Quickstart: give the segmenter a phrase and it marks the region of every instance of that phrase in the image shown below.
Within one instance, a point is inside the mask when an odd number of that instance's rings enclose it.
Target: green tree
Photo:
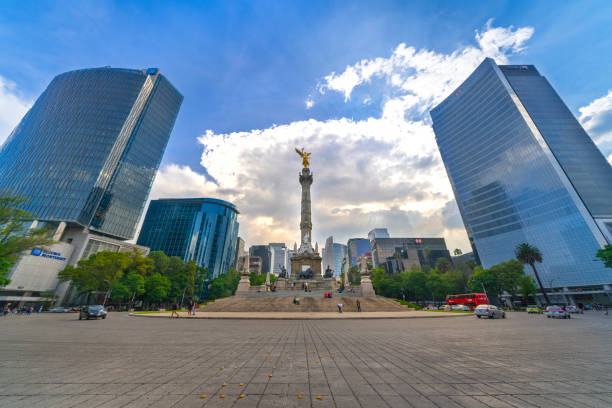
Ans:
[[[466,288],[466,284],[465,275],[461,271],[452,269],[446,273],[440,275],[440,276],[448,294],[455,294],[464,293]]]
[[[453,250],[453,252],[455,256],[459,256],[463,254],[462,253],[461,249],[457,248]]]
[[[144,283],[145,289],[145,299],[149,302],[158,304],[163,302],[167,300],[169,292],[171,288],[171,284],[169,279],[159,273],[155,273],[150,276],[146,278]]]
[[[143,254],[135,248],[134,248],[132,252],[127,252],[127,263],[124,269],[124,274],[135,273],[144,277],[150,275],[155,269],[155,264],[152,258],[143,256]]]
[[[79,293],[88,293],[87,303],[89,303],[90,295],[95,292],[105,292],[111,289],[122,276],[124,270],[129,262],[129,253],[103,251],[92,255],[87,259],[80,260],[76,267],[68,266],[58,274],[59,281],[71,281],[72,285],[76,287]]]
[[[129,298],[131,294],[128,286],[123,283],[122,281],[118,281],[113,285],[111,295],[111,299],[115,301],[118,301],[121,306],[121,303]]]
[[[465,261],[465,265],[469,268],[472,273],[473,273],[476,267],[477,266],[475,261],[473,259],[469,259]]]
[[[533,271],[534,275],[543,294],[546,301],[547,305],[550,305],[550,301],[542,283],[538,273],[535,266],[535,262],[540,263],[542,262],[542,255],[540,251],[537,247],[529,245],[528,243],[521,243],[516,247],[515,252],[516,259],[524,264],[529,264]]]
[[[260,274],[256,272],[251,272],[249,275],[250,284],[253,286],[259,286],[264,284],[265,282],[265,274]]]
[[[158,273],[164,276],[166,276],[170,261],[170,259],[164,252],[160,251],[153,251],[149,253],[148,258],[153,261],[153,273]]]
[[[132,308],[135,298],[145,293],[145,288],[144,284],[145,278],[141,275],[137,273],[131,272],[124,275],[121,279],[122,284],[128,288],[129,292],[130,299],[128,307],[130,309]]]
[[[520,280],[519,287],[519,292],[522,296],[526,304],[529,304],[529,297],[532,296],[535,298],[537,292],[537,288],[532,276],[528,275],[523,275]]]
[[[484,270],[481,266],[477,266],[474,272],[470,277],[468,281],[468,287],[471,292],[481,292],[484,288],[489,299],[498,298],[501,292],[500,284],[497,275],[490,270]]]
[[[492,271],[497,274],[501,290],[509,293],[511,298],[511,303],[513,304],[515,298],[518,293],[522,277],[525,276],[524,265],[520,262],[514,259],[496,265],[491,268]]]
[[[37,247],[43,247],[52,243],[48,236],[48,231],[45,229],[29,229],[28,223],[34,220],[32,215],[18,208],[26,201],[24,198],[16,196],[0,195],[0,287],[10,284],[10,279],[6,278],[8,272],[13,265],[17,262],[24,251]]]
[[[422,301],[426,299],[428,293],[426,285],[427,280],[427,276],[424,272],[420,271],[408,271],[400,273],[401,279],[401,288],[403,293],[409,294],[409,300]]]
[[[451,269],[452,265],[450,261],[446,258],[442,257],[437,259],[435,266],[436,270],[440,273],[445,273],[447,272]]]
[[[425,285],[427,290],[434,300],[440,300],[444,299],[446,294],[448,294],[446,287],[439,274],[435,273],[428,273]]]
[[[210,285],[209,294],[209,298],[214,300],[215,299],[231,296],[235,293],[237,287],[240,280],[240,273],[234,269],[230,269],[225,273],[220,275],[216,278],[211,281]],[[264,281],[265,283],[265,275],[261,275],[264,276]]]
[[[601,259],[604,263],[605,267],[612,268],[612,245],[608,244],[602,248],[597,251],[596,256],[597,258]]]

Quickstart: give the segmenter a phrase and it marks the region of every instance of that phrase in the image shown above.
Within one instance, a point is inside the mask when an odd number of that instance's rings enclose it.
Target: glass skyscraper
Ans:
[[[162,251],[168,256],[178,256],[186,262],[193,260],[197,265],[208,268],[212,277],[216,277],[234,267],[239,225],[237,219],[238,211],[234,205],[223,200],[208,198],[188,198],[184,199],[166,199],[152,200],[147,211],[138,239],[138,244],[149,248],[153,251]]]
[[[132,239],[180,107],[183,97],[156,68],[140,70],[105,67],[72,71],[56,76],[10,135],[0,150],[0,190],[28,198],[23,208],[43,221],[58,221],[80,226],[117,239]]]
[[[596,250],[612,241],[612,168],[546,79],[531,65],[499,66],[488,57],[450,96],[431,111],[436,139],[465,225],[475,253],[485,268],[513,258],[516,244],[526,242],[539,248],[543,255],[543,263],[537,266],[544,286],[553,288],[569,301],[580,299],[580,295],[610,293],[612,281],[612,271],[595,258]]]
[[[370,239],[360,238],[352,238],[347,241],[348,253],[348,260],[351,266],[357,265],[357,258],[371,252],[370,243]]]
[[[324,256],[322,258],[322,270],[324,274],[328,267],[333,271],[333,277],[340,277],[342,270],[342,262],[345,258],[348,258],[348,247],[345,245],[333,242],[333,236],[329,236],[326,240]],[[347,272],[350,266],[347,259],[347,263],[344,267]]]

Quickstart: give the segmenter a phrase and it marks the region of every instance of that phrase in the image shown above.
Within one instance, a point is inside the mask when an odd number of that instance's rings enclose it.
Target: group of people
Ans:
[[[359,299],[357,299],[356,302],[357,312],[361,312],[361,304]],[[337,305],[339,314],[340,313],[343,313],[343,303],[338,303]]]
[[[34,313],[40,314],[42,310],[43,306],[41,304],[36,310],[33,306],[25,307],[17,308],[19,307],[10,308],[10,306],[5,308],[3,311],[3,315],[5,316],[14,315],[31,315]]]
[[[197,306],[197,302],[191,301],[190,300],[187,310],[188,315],[191,315],[195,316],[196,314]],[[179,306],[177,303],[173,303],[171,309],[171,313],[170,318],[178,318],[180,317],[178,312],[179,308]]]

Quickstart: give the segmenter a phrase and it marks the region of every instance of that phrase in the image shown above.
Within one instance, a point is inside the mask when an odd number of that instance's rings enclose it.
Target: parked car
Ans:
[[[457,305],[452,305],[451,307],[453,311],[468,311],[470,310],[469,307],[463,304],[455,304]]]
[[[424,310],[438,310],[438,308],[432,305],[427,305],[427,306],[422,309]]]
[[[452,310],[450,305],[446,304],[448,305],[441,305],[438,309],[438,310],[442,310],[447,312]]]
[[[84,306],[80,308],[79,316],[79,320],[85,319],[89,320],[90,319],[97,319],[99,318],[106,319],[107,315],[106,311],[102,305],[93,305],[89,306]]]
[[[498,318],[506,318],[505,311],[502,310],[493,305],[480,305],[475,308],[474,313],[478,318],[487,317],[491,319]]]
[[[578,308],[577,307],[573,305],[568,305],[570,306],[566,306],[565,309],[567,311],[570,313],[576,313],[583,314],[583,310]]]
[[[534,313],[541,314],[543,310],[536,305],[528,305],[526,309],[526,312],[529,313]]]
[[[49,309],[49,312],[54,313],[65,313],[70,312],[70,310],[69,308],[59,307],[55,307],[51,309]]]
[[[571,316],[569,312],[562,307],[558,306],[549,306],[545,309],[544,314],[549,318],[562,318],[567,319],[571,318]]]

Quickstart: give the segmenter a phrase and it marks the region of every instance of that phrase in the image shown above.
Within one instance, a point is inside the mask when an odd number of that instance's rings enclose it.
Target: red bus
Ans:
[[[462,304],[467,306],[472,309],[481,304],[489,304],[487,296],[483,293],[472,293],[468,294],[446,295],[446,301],[449,305]]]

